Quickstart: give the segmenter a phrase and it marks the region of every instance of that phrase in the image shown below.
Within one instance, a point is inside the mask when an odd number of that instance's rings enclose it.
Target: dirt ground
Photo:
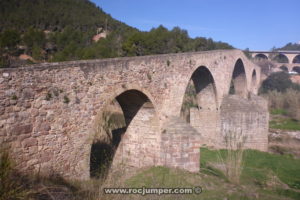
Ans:
[[[300,84],[300,75],[293,75],[295,76],[291,76],[292,83],[293,82],[299,84]]]
[[[297,158],[300,158],[300,131],[289,131],[277,130],[273,129],[275,130],[270,130],[269,137],[269,152],[271,152],[281,154],[287,154],[292,155]]]

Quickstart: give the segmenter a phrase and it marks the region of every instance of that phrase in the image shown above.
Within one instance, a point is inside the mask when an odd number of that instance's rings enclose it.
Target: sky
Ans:
[[[236,48],[243,49],[248,48],[251,50],[269,50],[273,47],[281,47],[290,42],[297,43],[300,41],[300,0],[91,0],[97,5],[114,18],[140,30],[144,31],[148,31],[152,28],[162,25],[170,29],[177,26],[188,31],[190,37],[202,37],[211,38],[217,41],[227,42]]]

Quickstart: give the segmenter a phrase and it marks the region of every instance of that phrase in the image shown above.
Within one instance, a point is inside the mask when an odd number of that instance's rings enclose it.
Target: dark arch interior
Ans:
[[[256,87],[257,78],[256,74],[256,70],[253,70],[252,75],[252,83],[251,81],[252,86],[252,90],[254,90]]]
[[[286,56],[283,54],[279,54],[277,55],[272,59],[275,61],[279,63],[289,63],[289,61],[287,57],[288,56]]]
[[[216,92],[214,80],[212,75],[206,67],[202,66],[198,68],[197,68],[192,75],[187,87],[186,90],[183,101],[181,109],[181,116],[188,122],[190,122],[190,108],[194,107],[199,109],[200,110],[213,110],[215,111],[217,107],[216,102]]]
[[[108,141],[96,140],[93,143],[91,148],[90,163],[90,174],[91,178],[105,177],[110,167],[115,153],[119,144],[129,125],[135,116],[142,107],[154,108],[152,104],[147,96],[141,92],[137,90],[128,90],[117,96],[109,106],[109,110],[102,113],[105,124],[102,125],[107,135]]]
[[[288,72],[289,71],[287,67],[283,65],[281,67],[280,65],[280,69],[285,72]]]
[[[257,54],[255,57],[255,59],[260,60],[264,59],[268,59],[268,57],[264,54]]]
[[[293,67],[292,71],[294,71],[298,73],[299,75],[300,73],[300,66],[297,66]]]
[[[298,55],[293,59],[293,63],[300,63],[300,55]]]
[[[242,96],[244,96],[247,89],[246,76],[245,72],[244,65],[241,59],[238,59],[235,65],[234,70],[232,76],[231,84],[230,87],[229,94],[236,94]]]

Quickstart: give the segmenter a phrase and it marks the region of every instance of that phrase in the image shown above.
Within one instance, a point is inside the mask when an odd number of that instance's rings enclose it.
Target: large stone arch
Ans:
[[[233,70],[230,85],[231,83],[228,94],[235,94],[244,97],[248,96],[247,95],[248,90],[247,89],[247,83],[248,83],[247,79],[246,72],[242,59],[239,58],[236,62]]]
[[[103,137],[99,137],[99,133],[95,135],[91,144],[90,143],[89,159],[90,176],[95,176],[94,170],[98,170],[102,161],[106,164],[105,169],[109,169],[111,164],[114,170],[120,169],[120,164],[124,167],[139,167],[156,165],[159,161],[159,149],[158,122],[158,116],[155,109],[155,105],[147,95],[143,92],[134,88],[127,89],[124,85],[121,89],[117,89],[113,94],[115,95],[110,97],[99,112],[98,117],[95,118],[95,123],[99,123],[97,119],[104,120],[105,124],[98,125],[98,130],[104,130],[104,134],[108,134]],[[111,116],[115,116],[116,111],[120,119],[120,110],[122,116],[124,119],[123,127],[118,124],[114,124],[114,117],[111,121]],[[111,155],[111,159],[108,162],[101,160],[101,159]],[[106,110],[110,105],[109,111],[113,110],[115,113],[109,113],[108,117]],[[103,153],[107,153],[111,153],[108,155],[103,155]],[[92,158],[95,158],[95,162],[93,162]],[[99,153],[97,155],[92,153]],[[114,125],[111,127],[106,127],[109,126]],[[97,165],[97,167],[91,165]]]
[[[268,56],[262,53],[257,53],[259,54],[256,54],[254,58],[258,60],[266,59],[267,61],[268,57]]]
[[[300,54],[298,55],[296,55],[292,61],[292,63],[300,63]]]
[[[280,53],[276,55],[272,58],[272,60],[277,62],[280,63],[289,63],[289,58],[285,55],[281,53]]]
[[[183,111],[187,111],[190,114],[187,116],[190,120],[187,120],[190,124],[193,127],[200,133],[203,138],[205,138],[206,142],[209,143],[209,140],[215,138],[216,133],[217,129],[217,119],[218,107],[217,92],[214,78],[212,74],[208,68],[204,66],[201,66],[194,70],[190,78],[185,90],[186,91],[182,101],[181,114],[182,116]]]

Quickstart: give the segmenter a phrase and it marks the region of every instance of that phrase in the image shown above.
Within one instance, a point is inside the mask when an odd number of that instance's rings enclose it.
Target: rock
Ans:
[[[32,132],[32,125],[30,124],[26,124],[28,125],[17,125],[13,128],[11,132],[12,132],[12,135],[18,135],[30,133]]]
[[[36,146],[38,144],[38,140],[34,138],[26,138],[28,139],[24,139],[24,141],[22,143],[23,148],[31,147],[32,146]]]

